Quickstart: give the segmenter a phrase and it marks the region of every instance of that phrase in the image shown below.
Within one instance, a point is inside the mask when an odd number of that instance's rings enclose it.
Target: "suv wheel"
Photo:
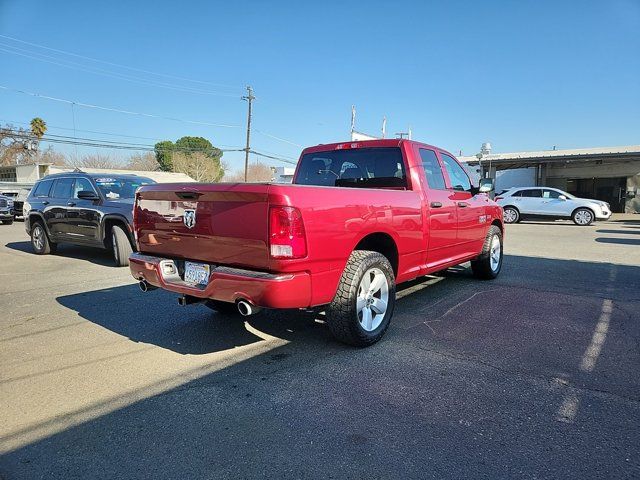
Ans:
[[[361,347],[368,346],[380,340],[388,328],[394,310],[396,289],[393,270],[387,258],[378,252],[361,250],[352,252],[342,275],[337,292],[332,302],[328,307],[326,321],[334,337],[344,343]]]
[[[114,258],[115,266],[120,267],[129,266],[129,257],[133,250],[131,244],[127,235],[121,226],[117,225],[114,225],[111,230],[111,241]]]
[[[581,226],[587,226],[591,224],[594,220],[594,215],[592,211],[586,208],[577,208],[572,215],[572,219],[575,224]]]
[[[503,244],[502,233],[499,227],[492,225],[489,229],[481,253],[476,260],[471,261],[471,267],[475,277],[483,279],[493,279],[497,277],[501,270],[503,255]]]
[[[503,218],[505,223],[509,224],[516,223],[520,220],[520,216],[519,212],[516,208],[512,207],[505,207],[503,211]]]
[[[48,254],[53,253],[57,250],[57,244],[50,241],[48,236],[41,222],[37,221],[34,225],[31,231],[31,241],[32,247],[35,253],[39,255],[44,255]]]

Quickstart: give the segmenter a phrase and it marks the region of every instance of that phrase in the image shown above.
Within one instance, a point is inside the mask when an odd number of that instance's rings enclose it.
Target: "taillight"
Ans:
[[[297,208],[285,206],[274,206],[270,209],[269,232],[270,252],[272,258],[301,258],[307,255],[306,246],[306,238],[304,226],[301,214]]]
[[[494,201],[497,201],[503,199],[503,197],[498,196],[494,198]]]

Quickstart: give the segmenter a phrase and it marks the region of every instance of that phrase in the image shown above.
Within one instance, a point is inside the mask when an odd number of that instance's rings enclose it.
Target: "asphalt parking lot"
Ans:
[[[320,317],[294,312],[251,317],[248,321],[216,314],[202,306],[178,307],[175,295],[160,290],[142,294],[126,269],[113,268],[108,253],[63,245],[56,256],[39,257],[31,253],[22,222],[0,228],[0,479],[37,478],[529,478],[640,478],[640,221],[624,220],[579,227],[567,222],[508,225],[503,272],[496,281],[474,281],[468,269],[458,268],[413,282],[400,290],[396,313],[385,339],[369,349],[355,349],[335,343]]]

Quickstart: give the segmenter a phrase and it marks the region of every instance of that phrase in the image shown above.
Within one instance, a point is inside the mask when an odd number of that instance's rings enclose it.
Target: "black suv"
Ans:
[[[126,266],[135,243],[132,233],[132,215],[135,192],[140,185],[155,183],[152,179],[135,175],[105,174],[91,174],[75,171],[71,173],[62,173],[49,175],[37,182],[32,189],[24,206],[25,228],[30,237],[34,252],[38,254],[55,253],[58,243],[68,243],[112,249],[116,266]]]

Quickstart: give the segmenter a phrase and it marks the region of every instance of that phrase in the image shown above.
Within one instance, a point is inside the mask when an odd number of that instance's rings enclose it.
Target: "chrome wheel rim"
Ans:
[[[36,250],[42,250],[44,247],[44,233],[43,229],[39,226],[35,226],[33,232],[33,243]]]
[[[376,330],[382,322],[385,316],[388,307],[389,295],[389,287],[387,279],[384,273],[378,268],[371,268],[365,272],[359,286],[356,304],[357,316],[359,324],[365,331],[370,332]]]
[[[592,215],[589,211],[585,210],[581,210],[576,213],[575,218],[576,222],[581,225],[585,225],[589,224],[592,220]]]
[[[489,256],[490,258],[490,266],[492,271],[495,272],[498,270],[500,264],[501,254],[501,243],[499,237],[496,235],[494,235],[491,242],[490,252]]]
[[[504,211],[504,219],[506,223],[514,223],[517,219],[517,213],[515,210],[511,209],[507,209],[505,210]]]

